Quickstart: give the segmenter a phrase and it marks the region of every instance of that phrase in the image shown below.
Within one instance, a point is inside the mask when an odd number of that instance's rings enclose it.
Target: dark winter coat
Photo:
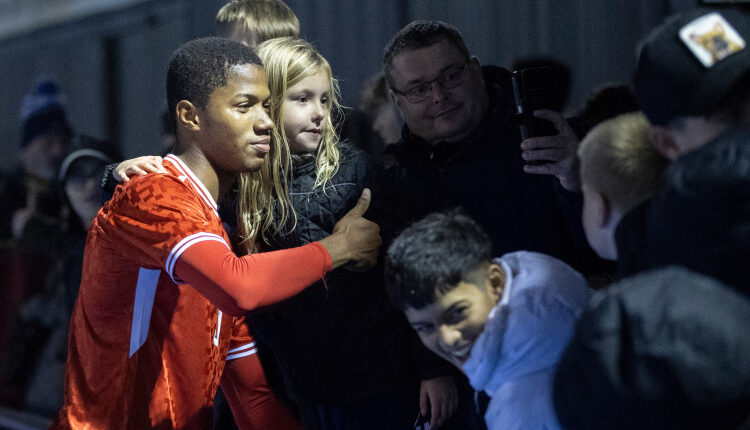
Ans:
[[[664,185],[653,198],[647,217],[643,259],[652,267],[676,264],[715,278],[750,296],[750,169],[750,128],[744,127],[727,131],[708,143],[672,162],[665,174]]]
[[[737,430],[750,428],[750,337],[746,334],[750,320],[750,300],[718,281],[680,267],[667,267],[644,272],[632,276],[597,293],[578,322],[575,333],[558,366],[554,382],[554,404],[559,421],[567,430],[654,430],[669,429],[692,430]]]
[[[410,386],[414,388],[420,379],[445,373],[446,364],[424,349],[401,313],[390,305],[383,286],[381,268],[377,267],[365,272],[353,272],[341,267],[327,274],[325,282],[318,282],[293,298],[250,314],[250,326],[259,340],[273,351],[290,397],[311,402],[340,402],[361,399],[378,391]],[[297,219],[296,227],[292,230],[290,225],[272,240],[271,249],[289,248],[322,239],[330,234],[336,222],[350,210],[359,199],[364,186],[373,189],[372,205],[364,216],[378,221],[377,200],[381,197],[371,175],[374,168],[363,151],[355,146],[342,145],[339,171],[323,189],[313,189],[315,178],[314,157],[304,158],[295,164],[290,190],[290,195]],[[421,363],[418,371],[415,366],[415,360]]]
[[[616,228],[614,236],[617,249],[617,257],[615,279],[619,280],[649,268],[644,251],[646,243],[646,228],[647,218],[651,200],[649,199],[625,213]]]

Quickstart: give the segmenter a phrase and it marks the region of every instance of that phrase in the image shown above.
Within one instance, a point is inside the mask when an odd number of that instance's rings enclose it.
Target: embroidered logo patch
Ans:
[[[723,16],[718,13],[714,12],[693,20],[682,28],[679,33],[680,38],[703,65],[709,68],[731,55],[744,49],[746,44],[744,40],[740,35],[726,20]]]

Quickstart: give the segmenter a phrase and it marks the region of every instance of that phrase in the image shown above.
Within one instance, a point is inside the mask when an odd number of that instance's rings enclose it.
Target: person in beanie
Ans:
[[[0,239],[21,238],[27,225],[32,220],[40,222],[44,225],[55,223],[59,219],[60,201],[55,185],[55,177],[61,160],[71,139],[72,132],[67,120],[66,113],[57,84],[49,80],[43,80],[37,84],[33,91],[23,98],[20,114],[21,122],[20,162],[18,168],[8,175],[2,190],[2,208],[0,212]]]
[[[36,293],[54,288],[56,267],[60,264],[59,244],[55,242],[64,223],[62,214],[64,206],[56,185],[56,173],[72,134],[57,84],[52,81],[44,80],[35,85],[34,89],[23,98],[20,113],[21,136],[18,162],[12,169],[0,175],[0,250],[3,263],[0,267],[0,277],[3,281],[1,301],[9,311],[0,316],[0,338],[8,339],[8,346],[0,351],[0,402],[11,407],[22,407],[23,395],[30,371],[29,358],[45,333],[43,329],[19,326],[18,314],[22,303]]]
[[[26,356],[28,362],[26,368],[29,372],[24,397],[23,409],[51,419],[63,404],[65,363],[67,355],[67,341],[68,325],[81,280],[84,248],[88,228],[97,212],[104,202],[99,183],[106,165],[120,156],[117,148],[107,142],[85,136],[77,136],[73,139],[69,153],[62,161],[57,178],[58,190],[65,204],[64,222],[56,237],[50,239],[49,243],[58,243],[57,251],[60,257],[51,275],[55,279],[50,287],[30,297],[21,307],[19,324],[23,327],[36,327],[44,334],[35,339],[39,344],[34,354]]]
[[[674,15],[668,18],[643,41],[639,53],[636,73],[634,79],[634,89],[637,101],[653,127],[655,137],[654,144],[668,159],[673,160],[717,138],[725,131],[750,122],[750,45],[750,18],[738,11],[729,9],[721,10],[700,8]]]
[[[107,162],[120,153],[109,143],[81,135],[72,136],[56,85],[49,81],[43,81],[24,100],[21,113],[25,121],[22,127],[22,165],[13,178],[17,180],[6,194],[26,192],[30,205],[15,212],[22,214],[27,211],[29,216],[18,239],[10,241],[8,252],[21,257],[20,266],[25,276],[17,283],[4,271],[5,288],[14,304],[8,308],[14,310],[5,317],[11,340],[0,356],[0,385],[13,388],[13,406],[49,418],[62,406],[68,322],[80,281],[83,250],[88,225],[103,201],[98,183]],[[59,159],[68,153],[62,164]],[[6,201],[10,207],[14,201]]]
[[[568,430],[631,429],[729,430],[750,428],[750,338],[746,333],[750,315],[750,301],[716,280],[679,267],[669,267],[632,276],[597,293],[577,324],[576,331],[558,366],[554,381],[554,404],[559,423]]]

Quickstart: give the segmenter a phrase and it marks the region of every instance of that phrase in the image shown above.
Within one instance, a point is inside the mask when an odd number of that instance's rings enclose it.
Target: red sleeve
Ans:
[[[240,316],[243,310],[249,310],[281,301],[297,294],[313,283],[323,278],[326,272],[331,270],[332,264],[330,256],[323,246],[315,242],[300,247],[238,257],[221,242],[215,241],[204,241],[193,244],[182,253],[175,264],[174,273],[182,280],[192,286],[224,312]]]
[[[249,333],[246,321],[242,318],[237,318],[233,328],[232,339],[225,369],[222,375],[221,386],[238,428],[248,430],[278,429],[293,430],[302,429],[291,413],[275,396],[266,380],[257,352],[255,343]]]

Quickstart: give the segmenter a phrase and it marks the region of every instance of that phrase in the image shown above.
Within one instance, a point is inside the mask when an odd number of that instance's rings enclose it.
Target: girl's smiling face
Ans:
[[[330,78],[325,70],[320,70],[313,75],[307,77],[287,88],[286,94],[282,103],[282,125],[291,153],[296,154],[315,152],[325,132],[330,110],[331,101],[330,96],[331,89],[330,84]]]

